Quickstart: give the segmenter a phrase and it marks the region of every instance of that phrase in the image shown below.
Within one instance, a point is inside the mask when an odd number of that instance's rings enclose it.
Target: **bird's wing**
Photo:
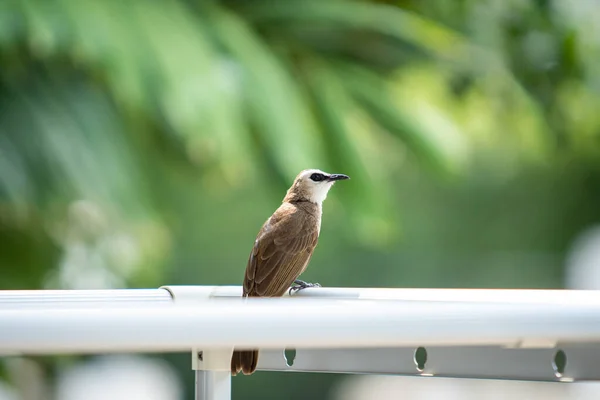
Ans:
[[[283,295],[293,282],[303,271],[309,260],[318,241],[318,228],[316,220],[311,216],[300,210],[289,211],[283,208],[282,212],[277,212],[268,220],[260,231],[248,261],[244,283],[244,294],[250,296],[273,297]]]

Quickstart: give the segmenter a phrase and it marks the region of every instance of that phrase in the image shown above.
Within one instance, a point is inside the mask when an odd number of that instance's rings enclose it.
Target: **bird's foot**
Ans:
[[[309,283],[298,279],[296,280],[295,280],[293,285],[290,287],[289,292],[290,295],[304,289],[312,287],[320,287],[322,286],[318,283]]]

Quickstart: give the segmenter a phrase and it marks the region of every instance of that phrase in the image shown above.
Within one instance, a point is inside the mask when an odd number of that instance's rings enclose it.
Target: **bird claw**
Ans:
[[[314,287],[320,287],[322,286],[318,283],[311,283],[300,280],[295,280],[294,283],[290,288],[288,292],[290,296],[291,295],[303,289]]]

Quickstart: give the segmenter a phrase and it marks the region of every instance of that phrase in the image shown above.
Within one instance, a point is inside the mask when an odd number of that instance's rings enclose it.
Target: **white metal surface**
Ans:
[[[561,304],[600,305],[600,290],[539,290],[495,289],[434,289],[412,288],[407,289],[387,288],[325,288],[308,288],[294,294],[293,297],[378,300],[428,301],[443,302],[510,303]],[[56,303],[99,302],[105,303],[118,302],[134,302],[157,303],[170,302],[174,299],[188,301],[193,300],[200,301],[209,298],[221,298],[240,297],[242,292],[241,286],[201,286],[173,285],[155,289],[78,290],[16,290],[0,291],[0,307],[28,304]]]
[[[196,398],[220,400],[230,398],[231,386],[228,368],[231,348],[261,348],[259,370],[367,373],[554,381],[600,380],[600,291],[534,290],[310,288],[283,299],[240,299],[241,286],[167,286],[159,289],[68,291],[0,291],[0,354],[50,354],[116,352],[160,352],[183,351],[203,355],[203,359],[193,359],[197,379]],[[427,351],[427,360],[422,369],[415,364],[415,350],[421,346]],[[567,361],[563,372],[556,373],[555,357],[561,350]],[[283,355],[283,348],[296,348],[296,358],[290,367]]]
[[[110,303],[122,305],[124,303],[142,303],[146,304],[171,303],[172,299],[170,292],[164,289],[115,289],[113,290],[10,290],[0,291],[0,308],[30,306],[35,307],[48,306],[55,307],[59,304],[63,304],[71,306],[77,305],[81,303],[98,303],[104,307]]]
[[[195,396],[196,400],[227,400],[231,398],[231,376],[230,372],[231,358],[233,349],[210,349],[203,351],[199,351],[195,349],[192,352],[192,368],[195,372],[196,379],[195,386]]]
[[[189,351],[193,348],[214,348],[242,347],[279,348],[289,346],[311,348],[372,347],[428,345],[462,345],[551,346],[555,341],[574,342],[600,342],[600,306],[573,305],[417,302],[360,300],[298,299],[233,299],[166,306],[131,307],[125,304],[118,308],[0,308],[0,353],[83,353],[112,351],[145,352]]]
[[[540,381],[600,381],[600,346],[596,344],[572,344],[558,343],[558,348],[508,348],[497,346],[427,346],[421,347],[427,356],[419,369],[415,357],[418,347],[375,348],[361,349],[350,348],[338,349],[297,349],[292,364],[285,358],[283,349],[261,351],[258,366],[259,370],[280,371],[350,373],[373,374],[389,374],[415,376],[459,377]],[[564,354],[566,362],[559,371],[555,359],[560,351]]]
[[[600,305],[600,290],[564,290],[560,289],[552,290],[531,289],[527,290],[517,289],[437,289],[415,288],[402,289],[394,288],[351,288],[319,287],[305,289],[293,294],[292,297],[296,297],[370,300],[392,300],[438,302],[502,303],[518,303],[554,305]],[[183,286],[163,286],[163,288],[171,292],[175,299],[190,300],[208,297],[215,298],[241,297],[242,290],[240,286]]]
[[[428,289],[418,288],[406,289],[384,288],[308,288],[293,295],[303,297],[334,298],[338,299],[349,298],[376,300],[393,300],[439,302],[458,302],[515,304],[516,303],[553,305],[593,305],[600,306],[600,290],[544,290],[532,289],[528,290],[506,289]]]
[[[206,371],[198,370],[194,372],[196,376],[195,395],[196,400],[227,400],[231,399],[231,377],[229,371]]]

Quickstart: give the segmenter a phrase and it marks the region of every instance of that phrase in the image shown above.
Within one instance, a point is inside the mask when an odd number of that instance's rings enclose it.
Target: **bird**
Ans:
[[[321,226],[322,204],[331,188],[336,181],[349,179],[348,175],[327,173],[317,169],[305,169],[298,174],[277,210],[268,218],[259,231],[248,259],[243,282],[243,297],[282,297],[286,291],[299,290],[320,285],[302,281],[297,278],[305,271],[318,241]],[[231,361],[231,373],[233,377],[241,371],[245,375],[250,375],[256,370],[258,359],[258,350],[234,350]]]

